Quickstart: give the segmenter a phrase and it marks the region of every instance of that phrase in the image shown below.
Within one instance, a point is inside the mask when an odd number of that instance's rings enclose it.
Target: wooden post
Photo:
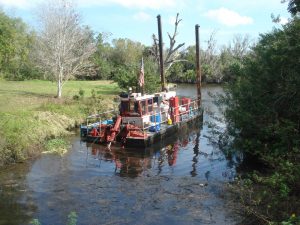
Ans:
[[[160,68],[161,82],[161,88],[163,92],[166,88],[164,72],[164,68],[163,55],[163,41],[162,37],[161,20],[161,16],[159,15],[157,16],[158,28],[159,45],[160,64]]]
[[[200,58],[199,35],[199,25],[195,25],[196,44],[196,75],[197,93],[197,98],[198,108],[200,108],[201,102],[201,71],[200,62]]]

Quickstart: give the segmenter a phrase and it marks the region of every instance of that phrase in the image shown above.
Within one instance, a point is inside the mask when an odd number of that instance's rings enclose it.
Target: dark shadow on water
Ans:
[[[31,219],[33,214],[37,211],[37,207],[34,202],[31,198],[30,194],[30,190],[28,190],[26,183],[26,175],[30,170],[30,164],[25,163],[11,166],[0,172],[0,224],[7,224],[11,225],[24,224],[28,224]]]

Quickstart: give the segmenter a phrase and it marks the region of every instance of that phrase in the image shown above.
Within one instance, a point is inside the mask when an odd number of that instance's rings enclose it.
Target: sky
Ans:
[[[185,43],[185,47],[195,44],[195,25],[200,24],[200,45],[205,46],[212,32],[215,32],[215,36],[218,46],[226,45],[231,42],[236,35],[249,35],[253,41],[257,41],[260,33],[265,33],[270,31],[275,27],[279,27],[286,23],[290,17],[287,11],[287,3],[281,3],[281,0],[74,0],[76,6],[82,17],[82,23],[89,26],[97,33],[105,32],[107,34],[107,41],[118,38],[127,38],[148,45],[152,45],[152,34],[157,34],[157,15],[161,14],[162,22],[163,40],[168,46],[169,40],[167,33],[173,34],[174,30],[174,24],[177,12],[182,20],[179,25],[178,30],[177,43]],[[8,15],[16,17],[20,17],[28,24],[34,27],[36,24],[35,17],[36,11],[41,0],[0,0],[0,6]],[[281,24],[272,23],[271,14],[277,15],[281,15]]]

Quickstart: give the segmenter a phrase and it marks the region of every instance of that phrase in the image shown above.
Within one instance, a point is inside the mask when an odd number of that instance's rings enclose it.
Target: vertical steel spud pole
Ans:
[[[162,35],[161,20],[161,16],[159,15],[157,16],[158,28],[158,32],[159,44],[159,48],[160,64],[160,68],[161,84],[161,88],[163,92],[166,88],[164,72],[164,68],[163,55],[163,42]]]
[[[200,58],[200,52],[199,35],[199,25],[195,25],[196,44],[196,74],[197,92],[197,97],[198,107],[200,107],[201,103],[201,75]]]

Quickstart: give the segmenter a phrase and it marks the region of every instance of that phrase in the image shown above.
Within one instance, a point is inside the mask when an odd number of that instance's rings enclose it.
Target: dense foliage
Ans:
[[[10,80],[22,80],[27,79],[38,78],[39,75],[36,69],[34,69],[33,63],[30,56],[33,43],[34,39],[34,33],[30,32],[25,23],[21,19],[17,18],[12,18],[8,16],[2,11],[0,9],[0,76]]]
[[[141,63],[142,57],[144,60],[145,89],[146,92],[150,93],[157,90],[160,86],[159,84],[160,78],[157,69],[157,64],[155,63],[151,54],[148,54],[147,47],[138,42],[135,42],[129,39],[115,39],[112,41],[112,45],[104,41],[104,34],[99,34],[97,38],[97,50],[93,57],[96,69],[95,68],[96,73],[88,79],[111,79],[117,82],[120,87],[124,90],[128,90],[129,87],[133,88],[133,90],[137,90],[137,84],[140,68],[141,70]]]
[[[300,205],[299,201],[300,193],[300,94],[300,19],[296,17],[281,29],[276,29],[269,33],[261,35],[260,40],[236,71],[236,78],[227,86],[227,94],[224,100],[227,106],[226,115],[230,134],[234,136],[236,147],[245,153],[245,164],[250,159],[260,163],[262,171],[255,171],[250,177],[251,188],[260,187],[254,193],[251,199],[247,198],[250,206],[257,206],[265,221],[274,220],[280,221],[295,213],[300,212]]]

